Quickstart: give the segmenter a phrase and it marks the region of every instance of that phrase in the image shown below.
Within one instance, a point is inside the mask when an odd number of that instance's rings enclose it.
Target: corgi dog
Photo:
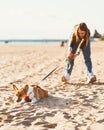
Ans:
[[[47,91],[43,89],[37,85],[26,85],[23,87],[19,89],[18,89],[16,85],[13,84],[13,89],[17,97],[17,100],[15,101],[20,102],[22,100],[29,102],[35,103],[41,99],[48,96],[48,91]]]

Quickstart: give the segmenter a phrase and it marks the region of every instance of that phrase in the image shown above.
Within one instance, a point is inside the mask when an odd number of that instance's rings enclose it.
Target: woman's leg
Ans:
[[[94,77],[94,75],[92,71],[92,67],[91,54],[90,41],[89,41],[87,46],[85,46],[82,48],[82,52],[84,57],[85,63],[85,67],[87,72],[87,76],[88,75],[90,79]]]
[[[86,70],[88,75],[89,76],[93,74],[92,71],[92,66],[91,55],[90,42],[89,40],[87,47],[86,45],[82,48],[82,52],[84,57]]]
[[[61,81],[65,83],[69,82],[70,77],[74,64],[74,60],[69,60],[71,61],[66,60],[65,65],[65,74],[64,75],[61,79]]]
[[[68,82],[73,69],[74,63],[74,59],[70,59],[72,60],[67,61],[69,60],[66,60],[65,65],[65,73],[61,80],[64,82]],[[78,47],[78,43],[77,45],[76,43],[72,49],[71,53],[75,54]]]
[[[73,69],[74,63],[74,59],[73,59],[69,61],[67,59],[65,64],[66,74],[67,72],[70,76]]]

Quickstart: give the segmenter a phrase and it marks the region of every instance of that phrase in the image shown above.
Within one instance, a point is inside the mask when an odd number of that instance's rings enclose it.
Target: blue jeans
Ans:
[[[82,48],[82,53],[83,53],[84,61],[85,61],[85,68],[86,68],[87,74],[88,76],[92,76],[93,75],[93,72],[92,72],[92,61],[91,61],[91,57],[90,56],[91,56],[91,50],[90,50],[90,39],[88,43],[87,46],[85,45],[83,46],[83,48]],[[70,61],[70,62],[66,61],[66,72],[65,73],[68,73],[70,76],[73,69],[73,66],[74,66],[74,59]],[[77,50],[78,47],[78,44],[77,43],[74,45],[74,47],[72,47],[72,53],[75,54]],[[79,63],[80,64],[80,63]],[[80,65],[79,66],[80,66]]]

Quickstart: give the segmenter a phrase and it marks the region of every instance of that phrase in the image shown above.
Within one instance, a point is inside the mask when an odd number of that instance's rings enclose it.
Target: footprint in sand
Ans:
[[[64,112],[63,111],[64,117],[64,118],[68,120],[71,119],[71,115],[68,114],[70,113]]]
[[[57,123],[51,123],[44,121],[40,122],[35,123],[35,125],[43,125],[43,127],[48,128],[55,128],[57,125]]]
[[[39,117],[36,117],[39,119],[41,116],[41,120],[35,123],[34,125],[40,125],[46,129],[48,130],[50,128],[55,128],[57,125],[57,123],[53,123],[45,121],[46,117],[54,117],[57,112],[55,111],[47,113],[45,113],[39,112],[35,114]]]
[[[53,124],[49,123],[45,125],[42,127],[51,128],[55,128],[57,125],[57,123],[51,123]]]
[[[13,120],[14,116],[6,114],[1,114],[0,117],[1,115],[0,120],[0,122],[11,123]]]

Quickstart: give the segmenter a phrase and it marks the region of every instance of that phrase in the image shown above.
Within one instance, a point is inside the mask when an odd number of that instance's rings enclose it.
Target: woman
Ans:
[[[93,74],[92,69],[92,63],[90,55],[91,55],[90,46],[90,32],[86,24],[87,23],[81,23],[77,25],[74,28],[74,30],[71,38],[70,43],[68,47],[68,55],[66,61],[66,69],[65,74],[62,78],[61,80],[66,83],[67,82],[69,82],[69,79],[74,65],[74,61],[75,57],[79,55],[80,53],[80,51],[82,51],[85,62],[85,66],[87,71],[88,79],[87,83],[92,83],[96,81],[96,76]]]

